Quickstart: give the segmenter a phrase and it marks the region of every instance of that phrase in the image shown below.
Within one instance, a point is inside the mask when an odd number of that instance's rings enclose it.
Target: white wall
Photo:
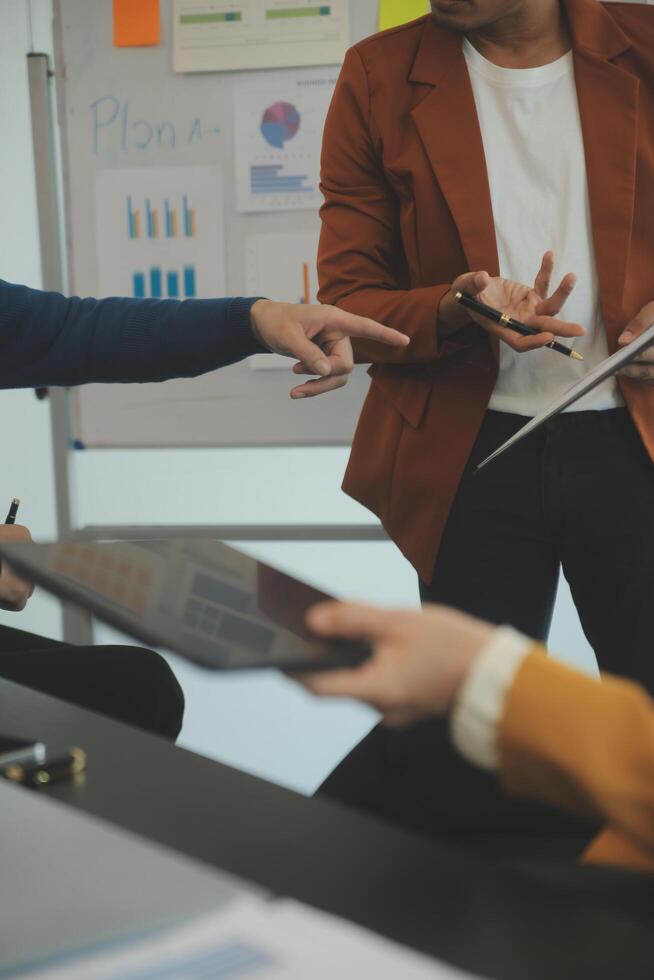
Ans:
[[[90,523],[275,523],[362,522],[371,518],[338,489],[347,454],[343,449],[281,449],[277,450],[151,451],[87,451],[76,454],[72,464],[75,521],[79,526]],[[334,764],[373,724],[374,714],[356,705],[317,703],[283,678],[269,675],[213,676],[172,659],[188,698],[181,744],[310,793]],[[29,47],[25,0],[2,0],[0,7],[0,213],[3,217],[0,245],[0,278],[40,285],[25,54]],[[391,544],[333,543],[254,543],[247,549],[335,593],[388,604],[418,605],[414,573]],[[48,538],[55,534],[54,504],[47,404],[37,402],[32,392],[1,392],[0,452],[4,463],[0,480],[0,507],[14,495],[22,497],[22,516],[37,537]],[[566,588],[561,591],[552,636],[552,647],[585,668],[593,669],[593,659],[581,632]],[[23,615],[0,614],[0,622],[59,636],[60,620],[56,603],[36,594]],[[31,0],[36,49],[49,50],[50,0]],[[120,637],[103,627],[97,627],[98,642],[116,642]]]

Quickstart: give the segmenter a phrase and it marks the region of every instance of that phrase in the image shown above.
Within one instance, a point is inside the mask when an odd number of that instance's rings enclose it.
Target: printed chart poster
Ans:
[[[247,236],[245,242],[245,272],[246,294],[252,296],[272,296],[282,301],[294,303],[316,303],[318,287],[316,266],[319,230],[318,221],[313,231],[270,233]],[[256,370],[281,369],[290,370],[294,361],[280,355],[261,354],[249,357],[249,365]]]
[[[196,0],[175,0],[173,11],[173,65],[176,72],[218,71],[311,66],[341,63],[349,43],[348,0]]]
[[[316,209],[323,203],[319,188],[320,152],[324,122],[337,79],[338,69],[332,68],[309,72],[275,73],[257,82],[246,82],[234,89],[235,165],[237,192],[237,209],[243,212],[262,212],[288,210]]]
[[[96,176],[96,236],[98,252],[98,286],[100,295],[182,299],[197,297],[208,298],[225,295],[225,258],[222,190],[219,170],[211,167],[121,169],[100,171]]]

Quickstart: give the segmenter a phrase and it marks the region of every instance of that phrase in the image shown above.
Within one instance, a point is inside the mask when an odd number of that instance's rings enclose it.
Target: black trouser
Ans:
[[[540,640],[546,641],[561,567],[568,582],[585,633],[602,670],[638,680],[654,695],[654,469],[625,408],[608,411],[569,413],[556,418],[474,477],[471,468],[525,423],[524,417],[488,411],[446,526],[432,582],[420,588],[423,601],[444,603],[496,623],[507,623]]]
[[[446,526],[431,585],[421,584],[422,600],[443,603],[497,623],[507,623],[543,641],[549,630],[560,565],[568,581],[586,634],[603,669],[634,678],[654,692],[654,469],[625,409],[600,412],[568,413],[553,420],[474,477],[473,467],[525,423],[523,416],[487,412]],[[438,837],[447,836],[493,854],[574,854],[586,842],[593,828],[539,804],[503,796],[496,778],[466,763],[451,746],[447,721],[430,721],[402,732],[378,727],[343,761],[319,791]]]
[[[126,646],[74,646],[0,625],[0,677],[13,681],[173,740],[177,737],[181,728],[184,709],[183,693],[173,673],[164,659],[152,650]]]

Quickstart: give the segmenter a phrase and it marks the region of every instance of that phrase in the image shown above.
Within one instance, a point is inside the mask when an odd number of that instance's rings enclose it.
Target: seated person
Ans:
[[[381,712],[386,727],[407,726],[405,751],[394,745],[383,761],[387,777],[382,787],[363,786],[360,794],[365,805],[403,823],[402,797],[406,766],[411,766],[411,741],[422,719],[441,718],[440,742],[434,738],[431,772],[424,775],[426,795],[431,787],[430,814],[438,811],[437,826],[420,827],[491,856],[529,857],[572,856],[581,851],[584,861],[654,872],[654,703],[639,685],[608,676],[600,682],[545,656],[545,649],[510,627],[495,627],[459,612],[439,606],[427,606],[423,612],[395,612],[336,602],[314,607],[308,614],[309,627],[320,636],[365,639],[374,644],[373,658],[359,667],[300,678],[314,694],[361,699]],[[326,789],[338,797],[337,784]],[[366,741],[355,751],[365,752]]]
[[[310,397],[344,386],[353,364],[350,336],[368,337],[399,347],[409,342],[404,335],[366,319],[325,306],[295,305],[250,298],[181,301],[113,298],[103,300],[70,298],[0,281],[0,342],[2,349],[0,388],[82,384],[88,382],[143,382],[198,375],[245,358],[252,353],[272,351],[297,358],[296,372],[318,376],[292,389],[292,398]],[[6,627],[0,627],[0,676],[18,682],[173,739],[181,728],[184,701],[181,689],[166,662],[152,651],[126,646],[76,647]],[[0,575],[0,608],[23,609],[31,590],[4,566]],[[29,530],[18,525],[0,525],[0,538],[29,539]]]

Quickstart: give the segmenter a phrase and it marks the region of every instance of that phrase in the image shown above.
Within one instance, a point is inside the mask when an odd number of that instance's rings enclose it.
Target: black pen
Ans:
[[[526,325],[504,313],[477,300],[468,294],[458,291],[455,295],[456,301],[463,306],[495,322],[524,336],[534,336],[542,332],[537,329]],[[576,351],[561,344],[555,340],[544,346],[577,360],[583,360],[583,355]]]
[[[15,496],[11,503],[11,507],[9,508],[9,512],[5,518],[5,524],[16,524],[16,515],[18,512],[18,506],[20,502],[19,498]]]

